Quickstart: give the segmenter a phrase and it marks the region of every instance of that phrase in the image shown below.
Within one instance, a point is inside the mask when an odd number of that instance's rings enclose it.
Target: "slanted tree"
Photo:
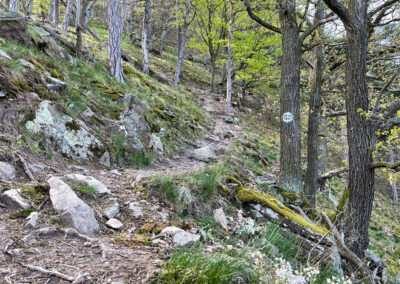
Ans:
[[[180,77],[182,72],[182,68],[184,57],[184,53],[186,42],[187,33],[189,25],[190,16],[191,8],[191,1],[187,0],[185,4],[185,10],[183,18],[183,24],[178,23],[178,32],[177,30],[178,38],[178,59],[175,72],[173,88],[178,89]],[[178,9],[177,13],[180,14],[180,4],[178,0],[177,3],[177,9]]]
[[[69,24],[71,19],[72,13],[73,8],[74,0],[68,0],[67,5],[67,6],[64,18],[62,25],[62,33],[65,34],[67,33]]]
[[[122,26],[120,14],[119,9],[119,0],[110,0],[108,8],[108,40],[109,66],[110,74],[116,78],[120,82],[124,82],[122,65],[121,54],[122,30]]]

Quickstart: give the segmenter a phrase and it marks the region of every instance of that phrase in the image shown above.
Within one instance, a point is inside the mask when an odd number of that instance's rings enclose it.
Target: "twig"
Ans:
[[[80,274],[76,277],[69,276],[67,275],[54,270],[48,270],[44,268],[37,266],[21,263],[20,264],[20,265],[29,269],[30,270],[42,273],[48,275],[56,277],[70,282],[74,284],[84,283],[83,282],[88,278],[90,274],[86,273],[82,274]]]

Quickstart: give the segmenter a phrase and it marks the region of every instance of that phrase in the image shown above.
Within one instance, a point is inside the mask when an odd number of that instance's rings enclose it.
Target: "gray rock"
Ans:
[[[103,215],[106,219],[110,219],[115,217],[119,214],[120,210],[120,207],[118,203],[114,203],[111,207],[108,208],[104,211]]]
[[[99,163],[104,166],[107,167],[111,167],[111,159],[110,155],[108,151],[106,151],[99,160]]]
[[[180,228],[173,226],[168,226],[164,228],[161,232],[161,234],[170,235],[174,235],[179,232],[183,231],[185,231]]]
[[[26,224],[25,225],[26,228],[32,229],[36,229],[38,226],[38,225],[40,214],[39,212],[32,212],[26,219],[28,220]]]
[[[255,178],[255,180],[256,184],[261,186],[262,185],[269,185],[274,184],[276,183],[276,179],[271,173],[270,175],[260,176]]]
[[[86,234],[92,234],[100,230],[99,225],[96,219],[92,210],[85,202],[80,199],[70,187],[60,179],[55,177],[53,177],[48,180],[50,187],[50,199],[52,202],[54,209],[58,212],[62,212],[61,216],[61,220],[72,226],[80,232]]]
[[[80,233],[92,235],[91,234],[101,231],[98,223],[91,208],[87,204],[83,203],[68,209],[61,214],[61,221],[62,221],[68,224],[79,231]]]
[[[94,156],[93,149],[100,149],[102,146],[100,142],[92,135],[85,130],[81,121],[72,119],[72,117],[60,113],[54,105],[49,101],[44,101],[40,103],[35,115],[35,120],[26,122],[26,128],[33,133],[37,133],[43,131],[44,135],[48,138],[50,143],[54,142],[59,148],[59,151],[66,156],[73,159],[88,159]]]
[[[13,59],[4,51],[0,49],[0,56],[9,60]]]
[[[141,206],[138,202],[132,202],[130,203],[129,204],[129,210],[131,211],[131,215],[136,218],[139,218],[144,216],[143,210]]]
[[[203,109],[208,112],[214,113],[215,111],[215,109],[213,107],[209,106],[204,106]]]
[[[170,221],[169,220],[169,214],[163,210],[159,212],[158,215],[159,215],[161,220],[164,222]]]
[[[141,134],[151,130],[145,118],[144,113],[146,109],[144,103],[140,99],[133,95],[129,94],[124,96],[124,111],[121,115],[120,123],[121,123],[120,127],[124,132],[127,139],[128,146],[130,147],[133,152],[140,152],[144,150],[144,148],[140,138]]]
[[[114,218],[111,218],[111,219],[107,221],[106,225],[111,228],[115,230],[121,230],[123,228],[123,224],[118,220]]]
[[[0,99],[3,98],[5,98],[7,95],[7,93],[1,90],[0,91]]]
[[[80,174],[69,174],[63,177],[62,176],[62,180],[67,183],[75,183],[83,185],[91,186],[95,191],[94,193],[98,195],[102,195],[109,194],[112,192],[103,183],[93,177]]]
[[[4,13],[0,14],[0,35],[5,39],[10,40],[17,41],[23,44],[28,45],[31,43],[31,39],[30,35],[28,31],[28,27],[27,18],[21,15],[11,12],[7,12],[9,13]]]
[[[215,222],[219,224],[220,226],[226,230],[228,230],[228,222],[225,214],[223,208],[219,208],[215,210],[214,211],[214,218]]]
[[[193,234],[185,231],[181,231],[177,233],[176,233],[173,238],[174,243],[178,245],[179,246],[183,246],[194,243],[198,242],[200,239],[200,235],[196,234]]]
[[[150,140],[149,145],[150,149],[153,149],[155,153],[160,154],[158,155],[163,155],[164,153],[164,149],[163,144],[160,138],[154,133],[153,132],[150,136]]]
[[[0,160],[0,179],[9,180],[7,181],[13,180],[16,176],[16,171],[15,167],[8,163],[2,162]]]
[[[192,155],[190,156],[197,160],[207,162],[216,158],[216,155],[213,147],[211,146],[207,146],[197,149],[194,150]]]
[[[31,69],[35,69],[35,65],[30,62],[27,61],[27,60],[20,58],[22,59],[18,59],[18,61],[23,67]]]
[[[13,209],[28,209],[31,207],[28,200],[27,200],[20,195],[21,189],[11,189],[4,192],[4,193],[0,195],[0,202],[5,204],[9,207]]]
[[[53,91],[58,93],[61,92],[66,89],[67,85],[66,83],[58,79],[54,78],[50,76],[47,78],[50,83],[46,85],[46,87],[49,91]]]

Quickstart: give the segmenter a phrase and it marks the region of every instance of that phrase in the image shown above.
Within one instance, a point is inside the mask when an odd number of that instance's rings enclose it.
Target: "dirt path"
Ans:
[[[72,173],[79,173],[95,177],[104,183],[113,192],[109,197],[103,198],[83,197],[85,202],[91,206],[101,227],[101,233],[97,237],[99,242],[91,243],[79,238],[63,233],[52,234],[31,238],[32,230],[26,228],[24,219],[13,220],[9,218],[10,212],[0,206],[0,283],[70,283],[42,272],[33,271],[20,264],[27,264],[58,272],[74,278],[83,273],[89,273],[93,283],[145,283],[155,272],[162,259],[173,250],[173,245],[168,240],[148,239],[136,239],[138,230],[145,224],[152,224],[159,225],[167,222],[180,223],[173,209],[161,201],[153,197],[147,198],[146,193],[132,190],[132,183],[144,177],[160,175],[174,175],[199,170],[207,163],[192,158],[193,149],[209,146],[213,148],[217,156],[221,155],[234,145],[234,140],[242,136],[242,130],[237,124],[227,123],[225,119],[225,105],[203,91],[198,90],[202,106],[216,118],[201,141],[193,141],[192,147],[183,151],[171,159],[158,162],[147,168],[138,170],[128,169],[121,171],[107,171],[81,166],[72,166],[66,167],[58,164],[59,173],[49,172],[41,178],[46,181],[50,176]],[[113,231],[105,226],[106,219],[102,218],[103,211],[114,203],[118,203],[121,207],[119,218],[125,226],[121,231]],[[48,201],[41,210],[40,228],[50,227],[55,228],[60,227],[57,213],[53,210]],[[142,215],[132,218],[129,211],[129,206],[133,202],[143,210]]]

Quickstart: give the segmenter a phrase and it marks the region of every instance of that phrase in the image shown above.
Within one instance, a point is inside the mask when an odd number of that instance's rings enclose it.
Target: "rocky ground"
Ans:
[[[83,283],[83,279],[89,279],[96,283],[144,283],[153,275],[164,258],[173,251],[174,247],[200,240],[200,232],[196,227],[186,224],[179,219],[173,209],[153,196],[149,197],[147,191],[138,186],[145,179],[152,176],[179,174],[197,170],[227,151],[233,144],[233,138],[242,136],[240,126],[226,121],[224,114],[224,104],[208,97],[203,98],[204,109],[216,116],[215,125],[200,141],[192,141],[192,148],[183,150],[180,154],[143,169],[118,169],[108,170],[79,165],[44,164],[36,165],[40,172],[31,171],[38,182],[21,183],[11,175],[9,181],[3,180],[3,187],[9,188],[0,196],[0,247],[2,251],[0,255],[0,279],[6,283]],[[36,203],[27,192],[39,184],[51,193]],[[77,190],[76,184],[90,185],[98,190],[93,193],[83,193]],[[21,209],[33,209],[29,217],[12,219],[12,213],[21,212]],[[82,208],[76,210],[69,210],[80,203]],[[32,169],[30,158],[26,157],[26,163]],[[147,238],[137,232],[146,232]]]

